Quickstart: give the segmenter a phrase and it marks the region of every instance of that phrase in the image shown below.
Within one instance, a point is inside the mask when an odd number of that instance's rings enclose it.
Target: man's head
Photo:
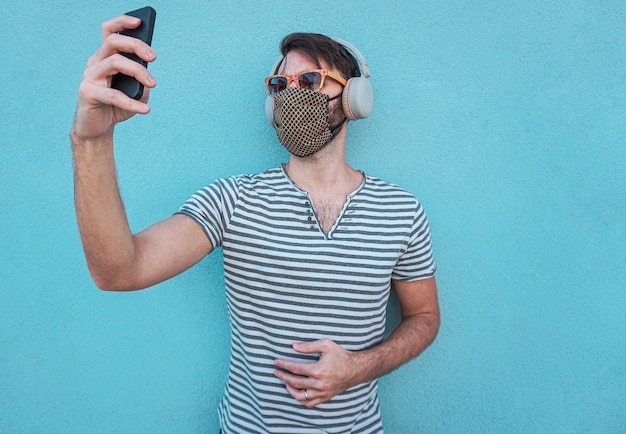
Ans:
[[[373,107],[373,90],[369,79],[370,73],[366,60],[356,47],[344,40],[314,33],[293,33],[285,37],[280,44],[281,57],[275,62],[270,74],[290,74],[285,69],[285,63],[290,54],[298,54],[312,62],[309,69],[326,69],[336,73],[346,81],[341,100],[341,105],[348,120],[355,120],[367,118]],[[289,85],[294,86],[293,80],[288,82],[282,78],[277,83],[277,89],[271,89],[268,82],[268,92],[270,96],[266,103],[266,113],[268,120],[272,123],[272,103],[271,98],[273,94]],[[331,80],[321,80],[326,83],[336,81],[332,74],[328,74]]]
[[[368,116],[373,104],[373,95],[366,63],[358,51],[347,42],[312,33],[294,33],[285,37],[280,44],[281,57],[274,65],[271,76],[265,79],[269,96],[266,105],[266,115],[276,129],[279,140],[295,156],[308,156],[323,148],[342,130],[346,120],[362,119]],[[360,72],[364,64],[365,74]]]

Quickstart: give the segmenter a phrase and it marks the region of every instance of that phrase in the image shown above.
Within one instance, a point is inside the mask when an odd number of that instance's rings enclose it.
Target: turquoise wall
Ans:
[[[292,31],[316,31],[345,38],[360,48],[370,63],[377,102],[371,118],[349,124],[349,159],[355,167],[408,188],[420,198],[430,216],[437,259],[443,322],[438,341],[421,357],[381,380],[382,413],[389,433],[513,432],[517,433],[626,432],[626,4],[622,1],[364,1],[360,2],[212,1],[154,1],[158,14],[154,44],[160,59],[150,67],[159,83],[151,98],[153,112],[117,128],[117,153],[120,185],[134,230],[171,215],[190,194],[216,177],[262,170],[287,160],[264,116],[264,78],[276,58],[279,38]],[[101,21],[145,3],[115,1],[0,1],[0,433],[102,433],[217,432],[216,408],[225,381],[229,341],[219,252],[177,278],[146,291],[124,294],[99,292],[91,282],[83,259],[73,208],[72,163],[68,138],[78,87],[86,61],[99,44]],[[397,305],[390,306],[391,322],[398,321]]]

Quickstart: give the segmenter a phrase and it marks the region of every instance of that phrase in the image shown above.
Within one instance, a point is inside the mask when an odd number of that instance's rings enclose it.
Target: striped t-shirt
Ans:
[[[232,343],[228,381],[219,411],[222,433],[382,433],[377,393],[377,381],[357,386],[312,409],[306,408],[289,395],[283,383],[273,375],[275,358],[315,363],[317,357],[295,353],[291,344],[328,338],[350,351],[364,350],[382,341],[385,329],[387,303],[392,279],[407,281],[433,277],[435,270],[428,222],[422,207],[413,195],[389,183],[367,175],[359,188],[349,195],[336,223],[326,235],[321,229],[309,195],[294,184],[281,166],[257,175],[245,175],[218,180],[197,192],[178,211],[199,222],[213,246],[223,249],[225,279]]]

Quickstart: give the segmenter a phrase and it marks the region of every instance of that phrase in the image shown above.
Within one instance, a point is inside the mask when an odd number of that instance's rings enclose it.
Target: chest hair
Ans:
[[[329,233],[338,218],[347,198],[344,196],[340,196],[342,197],[313,199],[313,204],[322,229],[325,233]]]

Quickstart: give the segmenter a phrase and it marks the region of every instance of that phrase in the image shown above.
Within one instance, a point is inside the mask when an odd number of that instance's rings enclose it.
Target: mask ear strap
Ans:
[[[343,93],[342,91],[341,93],[333,97],[328,99],[329,103],[330,102],[337,99],[342,97]]]
[[[334,126],[329,125],[330,131],[331,129],[332,137],[334,138],[337,131],[339,131],[344,124],[348,119],[344,114],[343,120],[338,124]],[[341,93],[333,97],[328,100],[329,102],[334,100],[337,99],[342,98],[343,94],[343,90]]]
[[[338,124],[334,126],[331,126],[329,127],[334,137],[335,133],[339,130],[340,130],[347,120],[348,119],[344,116],[343,120]]]

